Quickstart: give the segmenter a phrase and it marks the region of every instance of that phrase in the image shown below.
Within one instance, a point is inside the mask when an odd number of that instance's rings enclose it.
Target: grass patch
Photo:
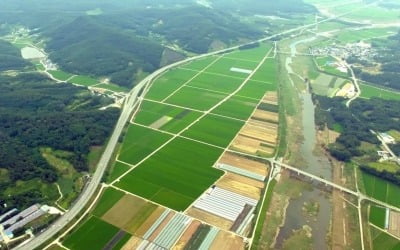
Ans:
[[[207,115],[183,133],[183,137],[184,136],[201,141],[205,142],[222,147],[227,147],[232,140],[236,135],[244,124],[242,121],[234,120],[226,118],[213,115]]]
[[[123,145],[120,152],[119,159],[124,162],[132,164],[136,164],[155,150],[167,141],[171,136],[167,134],[155,131],[148,128],[143,127],[136,125],[131,125],[128,129],[127,133],[125,137]]]
[[[121,188],[176,210],[181,211],[185,209],[221,176],[223,172],[212,167],[222,152],[222,150],[218,149],[199,143],[180,138],[176,138],[150,158],[144,162],[123,178],[116,185]],[[171,194],[173,194],[174,199],[171,199]]]
[[[65,81],[74,75],[63,71],[57,70],[49,70],[48,72],[55,78],[62,81]]]
[[[381,88],[366,84],[367,83],[361,83],[359,84],[361,91],[361,97],[367,98],[371,98],[376,97],[388,100],[400,100],[400,92],[383,88]]]
[[[119,230],[118,228],[103,221],[102,220],[92,216],[82,225],[73,233],[66,238],[63,244],[70,249],[82,250],[93,249],[97,249],[101,250],[112,238]]]
[[[79,85],[87,86],[91,86],[97,84],[98,84],[98,80],[87,76],[75,76],[68,81],[70,82]]]
[[[125,194],[122,192],[113,188],[107,188],[103,193],[100,198],[96,205],[96,206],[92,212],[93,215],[100,217],[104,215],[112,206],[122,198]]]

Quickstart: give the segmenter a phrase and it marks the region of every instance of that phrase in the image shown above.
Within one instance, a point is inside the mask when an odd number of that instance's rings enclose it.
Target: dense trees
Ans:
[[[107,98],[99,96],[93,97],[87,90],[68,84],[56,84],[40,74],[20,74],[16,77],[0,76],[0,136],[0,169],[6,169],[8,174],[4,176],[0,173],[2,189],[13,186],[17,180],[28,181],[34,179],[39,179],[50,184],[58,179],[58,171],[43,158],[40,151],[41,146],[72,152],[65,158],[79,171],[88,171],[87,156],[91,146],[102,145],[110,134],[119,112],[115,108],[100,112],[98,108],[111,102]],[[10,205],[26,206],[49,198],[37,191],[28,190],[11,197],[4,195],[0,190],[0,205],[5,202]]]
[[[0,71],[7,70],[16,70],[21,69],[29,65],[29,63],[22,58],[21,55],[20,50],[13,46],[9,43],[5,41],[1,40],[0,41]]]

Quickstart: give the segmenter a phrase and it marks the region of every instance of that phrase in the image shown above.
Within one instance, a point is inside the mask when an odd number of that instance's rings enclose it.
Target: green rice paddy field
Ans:
[[[272,46],[263,45],[255,52],[251,50],[239,51],[218,57],[214,56],[196,61],[185,65],[181,68],[170,70],[158,78],[150,88],[134,120],[137,125],[131,125],[128,130],[118,160],[134,165],[141,163],[133,169],[120,162],[115,163],[109,177],[111,181],[115,180],[125,172],[131,170],[114,185],[127,191],[178,211],[182,211],[192,204],[204,191],[212,185],[222,176],[223,172],[212,167],[217,160],[242,127],[267,90],[277,90],[276,77],[276,66],[273,59],[268,59],[250,81],[246,82],[242,90],[219,105],[215,107],[222,100],[235,91],[249,75],[230,71],[231,67],[235,67],[254,70],[258,64],[255,60],[261,60]],[[166,143],[172,136],[156,130],[177,134],[181,132],[183,137],[177,137]],[[141,161],[147,156],[157,150],[150,158]],[[211,112],[206,115],[199,119],[205,112]],[[245,57],[247,51],[249,55]]]
[[[381,228],[383,228],[385,227],[386,209],[386,208],[374,206],[370,206],[370,208],[369,221],[373,224]]]
[[[398,195],[400,194],[400,186],[398,186],[386,181],[379,178],[366,173],[362,172],[362,176],[363,182],[365,188],[366,194],[374,198],[395,206],[400,207],[400,200]]]
[[[95,250],[99,249],[99,250],[103,249],[106,244],[111,240],[116,233],[120,230],[116,227],[107,223],[96,217],[92,216],[74,232],[66,238],[63,244],[70,249],[83,250],[91,249]]]
[[[181,211],[188,207],[194,200],[217,180],[224,172],[211,167],[222,153],[222,149],[220,149],[196,142],[181,138],[176,138],[121,179],[121,181],[116,183],[116,186],[143,197],[176,210]]]
[[[380,249],[389,250],[400,250],[400,241],[386,233],[382,231],[371,226],[370,228],[372,241],[372,248],[375,250],[382,250]]]

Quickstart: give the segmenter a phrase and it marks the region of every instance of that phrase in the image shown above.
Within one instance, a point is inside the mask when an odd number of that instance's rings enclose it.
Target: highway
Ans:
[[[152,81],[162,74],[170,69],[194,60],[209,56],[228,52],[237,49],[242,46],[265,41],[308,28],[312,27],[318,24],[329,21],[348,14],[352,12],[348,12],[336,17],[332,17],[313,23],[301,26],[270,36],[258,40],[209,53],[204,54],[189,58],[183,60],[166,66],[157,70],[148,76],[135,86],[129,93],[126,98],[118,121],[102,155],[95,171],[86,187],[76,201],[67,212],[51,225],[47,230],[14,249],[27,250],[31,250],[37,248],[49,240],[66,227],[71,220],[77,216],[88,203],[91,197],[95,194],[96,190],[99,185],[107,167],[110,161],[119,138],[123,130],[136,106],[140,104],[143,96],[146,92],[141,90],[148,88]]]

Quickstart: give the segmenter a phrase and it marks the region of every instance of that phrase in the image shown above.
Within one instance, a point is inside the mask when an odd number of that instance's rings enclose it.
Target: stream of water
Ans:
[[[285,222],[278,235],[276,243],[276,248],[281,248],[285,240],[289,238],[294,230],[300,229],[305,225],[311,226],[312,234],[313,249],[323,250],[328,248],[326,237],[329,231],[332,210],[332,206],[330,201],[326,194],[318,189],[312,190],[304,190],[299,198],[291,200],[287,209],[286,214]],[[307,91],[299,94],[302,99],[302,123],[304,139],[300,149],[306,164],[305,170],[313,174],[324,178],[330,180],[332,179],[332,173],[331,166],[328,160],[325,156],[319,156],[315,155],[314,150],[317,140],[317,130],[315,124],[315,107],[312,101],[312,97],[307,87]],[[289,74],[296,74],[291,67],[292,60],[296,55],[297,51],[296,47],[300,44],[313,41],[316,38],[314,37],[293,42],[290,46],[291,55],[286,58],[286,69]],[[311,202],[317,202],[319,205],[319,211],[317,216],[312,218],[304,215],[303,207],[305,203]]]

